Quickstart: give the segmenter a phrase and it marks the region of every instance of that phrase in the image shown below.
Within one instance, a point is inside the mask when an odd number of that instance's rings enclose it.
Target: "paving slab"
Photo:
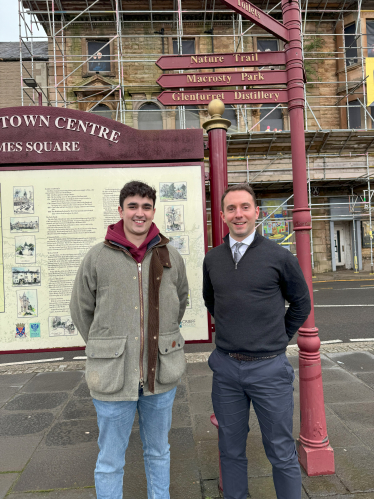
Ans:
[[[13,387],[21,387],[27,383],[31,378],[35,376],[35,373],[24,373],[20,374],[4,375],[0,376],[0,387],[10,386]]]
[[[205,392],[203,393],[190,393],[189,399],[190,407],[191,414],[205,414],[209,415],[213,413],[213,407],[211,399],[210,394]]]
[[[340,419],[347,425],[352,429],[365,429],[373,432],[374,426],[374,402],[361,402],[352,404],[350,403],[332,403],[328,405]]]
[[[22,393],[16,396],[3,407],[4,410],[11,411],[29,411],[48,410],[55,409],[62,405],[68,399],[68,395],[66,392],[50,393]]]
[[[172,421],[172,428],[188,427],[192,427],[192,421],[189,408],[189,404],[186,402],[179,402],[173,404]]]
[[[49,492],[45,492],[37,494],[27,493],[13,493],[8,496],[8,499],[35,499],[39,497],[43,499],[96,499],[96,494],[95,489],[90,487],[90,488],[73,489],[63,490],[57,490]]]
[[[4,474],[0,474],[0,499],[4,499],[7,493],[16,479],[17,479],[19,475],[15,473],[6,473]]]
[[[85,372],[79,371],[70,371],[65,372],[56,372],[40,373],[34,376],[21,390],[26,393],[47,392],[56,392],[71,391],[81,382]]]
[[[329,475],[331,476],[305,477],[304,477],[302,482],[305,489],[307,493],[310,497],[319,496],[327,496],[341,494],[345,494],[349,492],[344,485],[336,475]]]
[[[68,403],[64,409],[59,419],[64,420],[85,419],[92,419],[92,418],[96,420],[97,414],[91,398],[72,398]]]
[[[356,376],[367,385],[374,389],[374,373],[357,373]]]
[[[357,376],[343,369],[344,368],[334,367],[336,368],[322,369],[322,380],[324,385],[329,383],[361,383]]]
[[[218,498],[219,496],[219,484],[218,479],[206,479],[208,480],[203,480],[202,486],[203,494],[203,499],[207,498],[212,499]]]
[[[332,353],[328,354],[329,358],[335,362],[339,363],[340,361],[339,367],[343,367],[351,372],[355,373],[370,372],[374,372],[374,355],[368,352],[357,352],[353,353],[349,353],[345,354],[341,353]]]
[[[180,383],[177,385],[177,389],[175,399],[175,403],[177,403],[180,401],[187,401],[187,385],[184,383]]]
[[[32,435],[24,436],[20,437],[16,436],[10,437],[0,437],[0,472],[20,471],[23,469],[42,440],[44,434],[39,434],[38,436]]]
[[[374,489],[374,476],[373,472],[374,466],[374,453],[362,446],[360,447],[350,447],[346,449],[340,448],[334,449],[335,462],[336,470],[336,474],[348,490],[350,492],[372,492]]]
[[[187,372],[187,377],[191,376],[212,375],[212,372],[207,362],[197,362],[195,363],[188,363],[187,365],[187,369],[186,374]]]
[[[361,446],[363,443],[355,433],[355,432],[344,424],[336,415],[331,413],[326,413],[326,421],[328,434],[330,445],[334,448],[341,447],[345,448],[355,446]]]
[[[248,485],[249,493],[251,498],[256,499],[276,499],[276,494],[274,486],[272,477],[259,477],[255,478],[249,478]]]
[[[79,384],[78,388],[74,391],[73,396],[73,397],[84,398],[92,398],[86,382],[85,380]]]
[[[193,433],[195,441],[200,441],[211,440],[218,441],[218,431],[215,427],[210,421],[210,418],[208,414],[192,414]]]
[[[201,476],[203,480],[215,480],[219,475],[219,458],[218,441],[208,441],[197,442],[196,447],[198,458],[199,465]]]
[[[352,403],[374,401],[374,391],[356,379],[348,383],[341,383],[333,382],[324,384],[324,399],[326,404],[338,403],[345,401],[348,405]]]
[[[46,430],[51,424],[54,417],[53,413],[49,412],[43,412],[31,414],[27,413],[4,414],[4,412],[0,410],[0,436],[17,436],[34,434]]]
[[[202,375],[200,376],[192,376],[188,378],[188,382],[189,388],[190,393],[201,392],[209,393],[209,397],[212,390],[212,375]]]
[[[83,444],[66,448],[44,448],[36,451],[14,487],[14,492],[39,491],[56,489],[86,487],[85,486],[94,486],[94,471],[98,450],[96,442],[88,444]]]
[[[46,447],[62,447],[66,446],[73,447],[92,442],[96,442],[98,437],[99,432],[96,420],[94,419],[89,419],[85,420],[57,421],[51,428],[47,434],[44,443]]]
[[[176,459],[182,460],[185,459],[197,459],[192,430],[192,428],[171,428],[169,435],[169,442],[171,450],[171,460]]]
[[[14,397],[21,388],[22,387],[14,387],[6,386],[4,387],[0,386],[0,408],[4,406],[8,401]]]

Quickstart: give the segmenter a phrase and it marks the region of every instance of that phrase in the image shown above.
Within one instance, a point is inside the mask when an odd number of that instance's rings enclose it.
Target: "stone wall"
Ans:
[[[21,76],[20,61],[0,61],[0,79],[1,83],[0,102],[0,108],[7,107],[22,106],[21,91]],[[48,67],[46,62],[36,61],[34,64],[34,77],[39,85],[43,88],[46,94],[48,95],[46,88],[48,83],[47,82]],[[23,78],[30,77],[27,71],[32,74],[31,63],[27,61],[23,63],[26,69],[23,69]],[[31,99],[24,93],[24,105],[34,105]],[[33,96],[33,90],[28,88],[27,93],[32,99]],[[38,105],[38,97],[35,91],[34,96],[35,104]],[[43,97],[43,105],[47,105],[47,101],[45,97]]]

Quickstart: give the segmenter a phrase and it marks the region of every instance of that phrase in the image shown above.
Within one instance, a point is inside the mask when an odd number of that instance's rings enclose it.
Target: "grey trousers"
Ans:
[[[278,499],[301,499],[301,473],[292,432],[293,422],[293,388],[294,372],[284,353],[274,358],[256,361],[238,361],[215,349],[208,362],[213,374],[212,399],[215,415],[219,424],[219,446],[221,461],[224,495],[224,499],[246,499],[248,492],[246,445],[249,428],[249,413],[251,400],[257,416],[262,434],[262,439],[266,455],[272,465],[274,485]]]

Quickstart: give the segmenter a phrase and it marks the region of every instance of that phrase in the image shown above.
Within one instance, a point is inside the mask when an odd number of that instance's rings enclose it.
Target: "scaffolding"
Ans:
[[[192,40],[200,53],[257,51],[265,41],[282,51],[282,44],[229,9],[218,0],[155,0],[126,2],[119,0],[18,0],[19,6],[21,78],[34,76],[34,49],[36,41],[49,43],[48,82],[39,88],[49,105],[81,110],[110,117],[125,124],[141,128],[142,115],[147,112],[146,126],[173,128],[199,127],[208,117],[206,109],[180,106],[176,110],[166,109],[157,103],[156,96],[161,90],[151,76],[134,82],[130,77],[131,68],[140,67],[145,75],[158,75],[154,62],[162,55],[170,53],[183,54]],[[365,196],[369,228],[371,273],[373,269],[372,209],[373,201],[374,108],[368,107],[366,85],[366,57],[371,55],[372,39],[368,40],[366,21],[371,13],[364,10],[363,1],[301,0],[302,48],[308,79],[304,86],[306,147],[308,170],[308,190],[313,223],[319,220],[332,221],[324,202],[319,202],[318,189],[321,184],[343,185],[357,196]],[[292,183],[290,137],[286,104],[279,104],[262,112],[256,105],[230,106],[226,115],[233,123],[228,135],[229,183],[249,182],[266,194],[270,189],[291,191]],[[262,0],[254,3],[277,19],[281,19],[281,2]],[[110,67],[109,71],[96,73],[87,69],[109,47],[109,55],[104,57]],[[282,128],[265,133],[262,128],[279,110],[282,114]],[[21,93],[22,105],[37,104],[37,93],[22,84]],[[100,42],[100,47],[94,51],[88,49],[90,41]],[[335,120],[335,127],[327,126],[333,116]],[[25,54],[32,64],[24,65]],[[323,217],[317,214],[318,210],[324,211]],[[345,33],[346,26],[354,27]]]

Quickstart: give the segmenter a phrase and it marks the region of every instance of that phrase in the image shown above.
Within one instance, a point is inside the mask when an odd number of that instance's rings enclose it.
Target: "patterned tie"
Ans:
[[[239,248],[245,243],[238,242],[233,245],[234,249],[233,258],[235,263],[237,264],[241,258],[242,256],[240,252],[239,253]]]

